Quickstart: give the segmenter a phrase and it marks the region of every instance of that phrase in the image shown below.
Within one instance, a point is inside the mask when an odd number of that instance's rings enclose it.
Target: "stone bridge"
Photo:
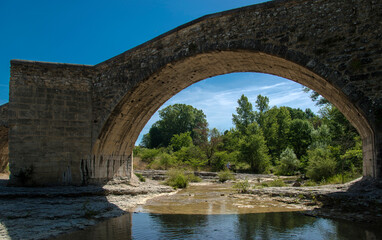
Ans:
[[[236,72],[261,72],[280,76],[302,84],[316,91],[338,107],[359,132],[363,141],[364,175],[382,179],[382,2],[378,0],[279,0],[205,16],[181,26],[139,46],[94,66],[51,63],[15,60],[11,60],[10,99],[8,112],[9,122],[9,155],[12,184],[44,185],[101,183],[116,176],[132,176],[132,151],[135,142],[143,127],[160,106],[183,89],[201,80],[218,75]]]

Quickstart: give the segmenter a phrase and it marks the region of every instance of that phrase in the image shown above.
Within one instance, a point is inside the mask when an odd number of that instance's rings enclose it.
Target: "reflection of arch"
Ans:
[[[346,95],[330,82],[307,68],[286,59],[271,55],[263,52],[247,50],[238,50],[234,51],[226,51],[205,53],[196,55],[173,63],[169,63],[159,71],[153,74],[148,78],[123,97],[114,109],[101,132],[98,139],[93,148],[93,154],[98,155],[120,155],[129,154],[132,150],[134,144],[140,132],[147,122],[159,107],[175,94],[194,83],[209,77],[234,72],[258,72],[267,73],[280,76],[295,81],[308,87],[318,92],[339,108],[350,122],[355,126],[366,145],[373,137],[373,132],[362,111],[353,104]],[[304,55],[295,52],[295,56],[300,59],[308,59]],[[326,73],[331,74],[329,69],[321,69]],[[365,152],[366,157],[372,152]],[[309,63],[318,65],[320,64],[313,62]]]

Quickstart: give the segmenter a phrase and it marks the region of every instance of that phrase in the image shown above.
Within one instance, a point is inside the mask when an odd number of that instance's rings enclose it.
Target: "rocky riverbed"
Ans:
[[[61,234],[80,229],[96,224],[103,220],[122,215],[128,211],[132,211],[149,200],[153,203],[162,196],[177,193],[172,188],[163,185],[158,181],[147,178],[146,182],[132,181],[127,181],[123,179],[117,179],[104,186],[25,188],[6,187],[4,179],[0,184],[0,239],[47,239]],[[309,215],[344,219],[354,221],[380,223],[382,219],[382,184],[368,179],[359,179],[346,184],[309,187],[273,187],[259,188],[258,183],[275,180],[278,176],[270,175],[264,175],[238,174],[235,181],[247,180],[251,185],[247,194],[235,194],[219,193],[216,197],[229,199],[241,208],[248,207],[246,202],[267,202],[272,208],[279,207],[297,210]],[[217,185],[217,174],[204,172],[195,174],[203,178],[203,182],[196,184],[203,185]],[[155,179],[163,179],[164,172],[154,172],[142,173]],[[220,185],[229,189],[234,182]]]
[[[93,186],[81,187],[57,187],[35,188],[16,188],[0,186],[0,239],[47,239],[61,234],[80,229],[96,224],[103,220],[114,217],[120,216],[133,209],[139,204],[143,204],[149,199],[166,194],[170,194],[174,192],[172,188],[160,184],[156,181],[148,180],[143,183],[137,181],[131,182],[121,179],[110,182],[102,187]]]

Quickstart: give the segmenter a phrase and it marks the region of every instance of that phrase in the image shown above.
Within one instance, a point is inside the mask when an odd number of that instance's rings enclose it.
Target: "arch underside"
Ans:
[[[350,102],[345,94],[328,81],[304,67],[282,58],[261,52],[241,50],[233,51],[217,51],[195,55],[174,63],[169,63],[151,76],[125,95],[112,112],[93,147],[93,156],[130,156],[135,142],[143,128],[155,112],[170,98],[187,87],[197,82],[213,76],[237,72],[255,72],[276,75],[299,83],[319,93],[336,106],[354,126],[360,134],[365,144],[373,140],[373,133],[368,122],[360,110]],[[364,155],[373,154],[373,149],[364,149]],[[374,144],[366,144],[371,147]]]

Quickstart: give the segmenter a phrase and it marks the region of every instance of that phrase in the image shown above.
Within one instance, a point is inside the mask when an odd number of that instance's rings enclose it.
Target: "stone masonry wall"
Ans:
[[[9,141],[11,178],[11,184],[41,185],[74,184],[79,185],[84,181],[81,169],[81,160],[86,158],[91,148],[91,124],[92,118],[91,89],[92,91],[90,66],[21,61],[13,60],[11,64],[10,99],[9,106],[10,110],[9,117],[10,133]]]
[[[8,104],[3,104],[5,105],[0,106],[0,172],[4,172],[9,161],[8,156],[8,133],[9,129],[8,122]]]
[[[132,149],[141,130],[158,108],[175,94],[194,83],[213,76],[235,72],[259,72],[277,75],[300,83],[318,92],[336,105],[359,132],[363,141],[364,165],[364,175],[382,179],[382,2],[374,0],[277,0],[206,16],[186,24],[128,51],[95,66],[43,63],[23,61],[11,61],[9,117],[9,154],[11,173],[11,182],[15,184],[81,184],[89,182],[100,182],[116,176],[132,176]]]
[[[362,136],[364,143],[365,176],[382,177],[382,91],[381,83],[382,59],[382,33],[381,29],[382,15],[382,2],[371,0],[278,0],[206,16],[179,27],[137,47],[95,66],[98,72],[97,77],[93,79],[94,88],[93,103],[93,119],[95,119],[93,134],[94,151],[98,154],[119,154],[131,151],[141,129],[155,111],[167,100],[186,87],[196,82],[215,75],[241,71],[257,71],[282,76],[301,83],[317,91],[335,104],[355,126]],[[238,52],[259,52],[275,58],[262,61],[262,55],[244,56]],[[291,64],[277,60],[277,57],[290,62]]]

